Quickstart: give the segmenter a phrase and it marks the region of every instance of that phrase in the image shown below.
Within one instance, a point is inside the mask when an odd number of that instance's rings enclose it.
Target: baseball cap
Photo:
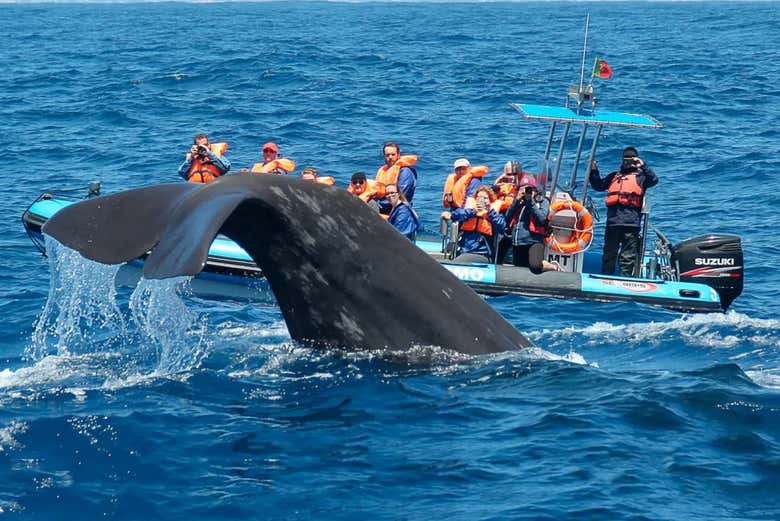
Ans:
[[[268,142],[263,145],[262,150],[264,151],[269,149],[273,151],[278,153],[279,150],[277,144],[273,142]]]
[[[454,163],[454,168],[456,169],[462,167],[469,167],[471,166],[469,160],[465,158],[459,158],[461,159],[457,159]]]

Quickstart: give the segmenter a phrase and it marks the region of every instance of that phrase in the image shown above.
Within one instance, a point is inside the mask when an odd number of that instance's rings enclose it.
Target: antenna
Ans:
[[[580,92],[582,92],[584,84],[585,64],[587,48],[587,42],[589,26],[589,12],[587,12],[586,17],[586,21],[583,47],[581,65],[581,74],[580,78],[579,87]],[[581,104],[581,99],[578,103],[578,109]]]
[[[592,102],[593,100],[593,96],[592,77],[590,85],[585,86],[584,82],[585,72],[585,63],[587,52],[587,43],[589,27],[589,11],[586,15],[586,20],[584,38],[581,62],[581,72],[579,81],[579,85],[572,85],[569,90],[569,98],[576,100],[577,105],[576,109],[576,113],[579,114],[582,108],[584,101],[588,100]]]

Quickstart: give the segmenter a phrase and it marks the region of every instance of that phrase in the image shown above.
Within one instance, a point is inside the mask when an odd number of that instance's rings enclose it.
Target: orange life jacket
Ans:
[[[642,204],[643,189],[637,182],[637,173],[631,173],[623,174],[618,172],[614,177],[607,190],[606,205],[611,206],[619,205],[641,208]]]
[[[250,172],[257,173],[290,173],[297,167],[293,160],[286,158],[279,158],[264,164],[262,163],[255,163]]]
[[[358,196],[363,202],[368,203],[373,198],[383,198],[385,195],[385,185],[373,180],[366,180],[365,190],[359,194],[355,194],[354,187],[351,182],[347,189],[348,192]]]
[[[489,168],[486,166],[480,165],[482,166],[475,166],[470,168],[468,172],[455,181],[454,174],[452,174],[453,187],[448,192],[448,187],[445,183],[445,197],[449,192],[452,197],[452,208],[458,208],[463,206],[466,200],[466,192],[471,181],[476,178],[479,179],[483,178],[488,172]],[[448,182],[450,180],[448,176]]]
[[[456,174],[452,173],[453,174],[449,174],[445,182],[442,200],[442,204],[444,208],[452,208],[453,204],[449,201],[452,197],[452,193],[455,182],[455,178]]]
[[[201,157],[197,154],[193,156],[191,165],[187,175],[187,181],[193,183],[209,183],[222,175],[218,167],[209,161],[201,161]],[[228,148],[228,143],[213,143],[209,145],[212,153],[220,158]]]
[[[478,212],[477,216],[470,218],[460,225],[460,230],[465,231],[472,231],[476,230],[483,235],[492,236],[493,232],[493,227],[488,215],[488,211],[484,211],[482,212]],[[476,199],[473,197],[469,197],[466,202],[465,208],[476,209]],[[497,200],[490,204],[491,209],[498,212],[500,208],[501,202]]]
[[[393,184],[397,184],[398,176],[402,167],[411,167],[415,165],[418,159],[417,155],[403,155],[391,166],[384,165],[379,168],[376,175],[376,181],[377,181],[385,185]]]
[[[501,202],[501,212],[505,212],[509,207],[512,203],[516,197],[518,192],[518,186],[512,183],[502,183],[497,186],[498,190],[498,198]]]

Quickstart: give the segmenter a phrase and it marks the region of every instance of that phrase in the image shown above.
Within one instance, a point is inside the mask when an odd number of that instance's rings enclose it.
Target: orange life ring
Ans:
[[[591,214],[580,202],[560,200],[551,204],[547,222],[551,222],[557,212],[565,209],[573,211],[576,215],[576,224],[574,229],[566,242],[557,241],[553,233],[545,239],[545,243],[549,245],[551,251],[567,254],[581,252],[588,248],[593,238],[593,220]]]

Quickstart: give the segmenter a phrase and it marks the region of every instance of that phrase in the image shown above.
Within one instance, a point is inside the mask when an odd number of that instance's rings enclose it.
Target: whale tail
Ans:
[[[210,244],[220,232],[243,247],[265,274],[294,340],[352,349],[386,349],[401,350],[416,346],[438,346],[472,354],[493,353],[531,345],[529,341],[474,292],[388,224],[359,199],[338,188],[282,176],[230,175],[204,185],[181,183],[146,187],[83,201],[60,210],[44,226],[42,231],[91,260],[111,264],[125,262],[149,253],[144,265],[145,278],[163,278],[200,273],[207,259]]]

